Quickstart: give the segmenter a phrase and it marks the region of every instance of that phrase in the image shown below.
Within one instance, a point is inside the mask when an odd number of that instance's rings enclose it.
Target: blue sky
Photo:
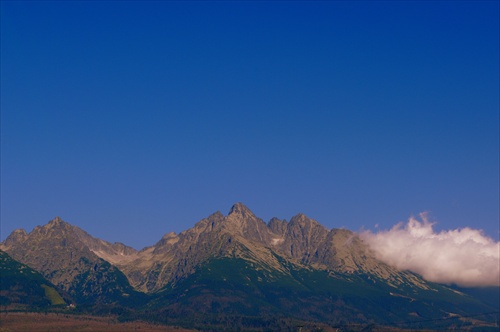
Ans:
[[[97,237],[142,248],[159,240],[164,233],[188,229],[201,219],[218,210],[226,214],[234,202],[243,202],[266,222],[273,216],[289,219],[300,211],[329,227],[384,229],[427,210],[437,229],[478,228],[498,241],[499,229],[499,1],[346,2],[95,2],[19,2],[1,1],[1,240],[17,227],[29,230],[58,216]]]

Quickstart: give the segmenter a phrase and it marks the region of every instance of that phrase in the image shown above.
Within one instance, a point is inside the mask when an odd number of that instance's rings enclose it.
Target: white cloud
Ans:
[[[363,239],[375,252],[379,259],[400,269],[405,269],[421,274],[426,280],[442,283],[466,286],[500,286],[500,243],[484,235],[481,230],[466,228],[442,231],[438,233],[433,230],[433,224],[427,220],[426,214],[420,214],[421,222],[412,216],[406,224],[400,223],[387,231],[380,231],[376,233],[369,231],[362,232],[360,235]]]

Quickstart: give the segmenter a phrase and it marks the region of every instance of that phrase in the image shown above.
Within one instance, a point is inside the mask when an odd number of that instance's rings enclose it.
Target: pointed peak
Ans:
[[[162,240],[165,239],[175,238],[178,237],[176,233],[174,232],[168,232],[170,233],[166,233],[162,238]]]
[[[316,225],[320,225],[317,221],[308,217],[304,214],[302,213],[298,213],[298,214],[291,218],[290,223],[292,225],[297,224],[301,225],[308,224]]]
[[[284,219],[282,220],[276,217],[274,217],[267,223],[268,227],[272,228],[279,225],[287,225],[288,223],[286,219]]]
[[[16,229],[10,234],[23,235],[28,235],[28,233],[22,228],[18,228],[20,229]]]
[[[48,223],[57,224],[64,222],[59,216],[57,216]]]
[[[223,219],[224,217],[224,215],[219,211],[217,211],[213,213],[206,219],[214,220],[215,218],[216,220]]]
[[[7,237],[3,243],[5,246],[10,247],[10,246],[15,244],[24,242],[28,237],[28,233],[23,229],[21,228],[22,229],[17,229],[11,232],[11,234]]]
[[[67,226],[71,226],[71,225],[63,220],[58,216],[56,217],[50,221],[49,222],[47,225],[49,227],[56,227]]]
[[[254,216],[253,212],[247,207],[242,203],[238,202],[239,203],[234,204],[231,209],[228,215],[228,216],[231,215],[235,214],[240,215],[243,217]]]
[[[296,214],[296,215],[292,217],[291,221],[294,220],[302,220],[309,219],[306,215],[302,213],[300,213]]]
[[[276,217],[272,217],[268,223],[269,224],[280,222],[280,223],[282,222],[286,222],[286,220],[282,220]]]
[[[268,223],[268,228],[272,231],[279,234],[283,234],[288,224],[288,222],[284,219],[285,220],[281,220],[275,217],[273,217]]]

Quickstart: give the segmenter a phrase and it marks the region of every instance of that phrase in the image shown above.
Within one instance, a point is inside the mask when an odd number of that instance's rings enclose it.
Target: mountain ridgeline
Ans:
[[[52,285],[70,298],[76,304],[97,312],[104,306],[117,308],[123,319],[144,319],[196,328],[231,329],[239,328],[254,329],[286,330],[297,322],[336,326],[354,324],[378,324],[386,326],[399,326],[415,324],[422,328],[454,325],[459,319],[472,327],[485,329],[497,327],[498,309],[482,302],[469,295],[443,285],[428,282],[410,271],[401,271],[378,260],[368,246],[353,232],[343,229],[327,229],[316,221],[302,214],[295,215],[290,221],[273,218],[267,223],[257,217],[242,203],[233,205],[228,215],[216,212],[180,234],[168,233],[155,244],[139,251],[120,243],[110,243],[93,237],[84,231],[57,218],[29,233],[17,229],[1,244],[0,248],[15,260],[37,271]]]

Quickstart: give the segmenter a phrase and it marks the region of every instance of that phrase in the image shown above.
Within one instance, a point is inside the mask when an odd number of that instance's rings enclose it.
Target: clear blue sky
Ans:
[[[499,236],[499,1],[277,2],[99,2],[95,1],[61,2],[1,2],[1,240],[17,227],[29,230],[57,216],[107,241],[119,241],[139,248],[156,243],[165,232],[186,230],[216,210],[227,213],[233,203],[241,201],[267,222],[273,216],[289,219],[300,211],[329,227],[384,229],[426,210],[440,229],[478,227],[497,240]]]

